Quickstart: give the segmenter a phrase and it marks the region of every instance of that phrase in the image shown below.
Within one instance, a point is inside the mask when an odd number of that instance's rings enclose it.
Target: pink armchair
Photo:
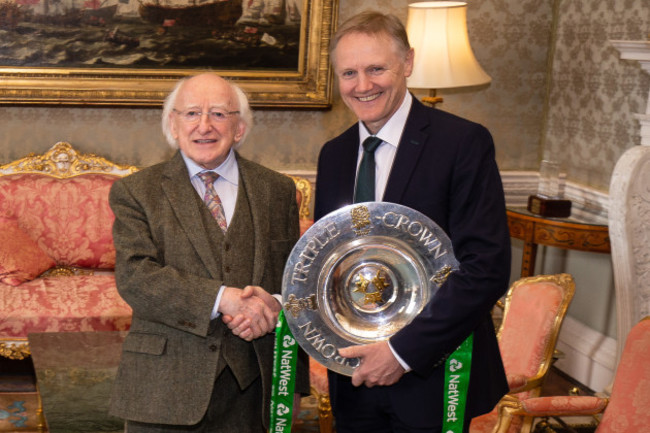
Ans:
[[[499,404],[501,424],[498,431],[507,431],[512,420],[519,416],[531,417],[576,416],[602,414],[602,419],[595,431],[599,433],[636,433],[648,431],[650,424],[650,315],[635,325],[628,335],[614,380],[612,392],[609,399],[589,396],[560,396],[529,398],[513,398]]]
[[[507,293],[503,318],[497,335],[510,390],[509,394],[502,399],[507,401],[514,396],[525,398],[540,395],[542,383],[551,365],[560,328],[575,291],[575,283],[569,274],[534,276],[520,279],[513,284]],[[507,413],[499,413],[496,408],[491,412],[473,419],[470,425],[470,433],[505,432],[513,433],[530,431],[533,417],[515,416],[508,423],[508,428],[502,430],[500,417],[511,415]]]

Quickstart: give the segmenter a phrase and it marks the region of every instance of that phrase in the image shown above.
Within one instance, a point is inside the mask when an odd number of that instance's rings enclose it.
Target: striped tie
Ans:
[[[198,174],[198,175],[204,183],[206,188],[203,200],[223,232],[226,233],[227,229],[227,223],[221,200],[214,187],[214,182],[218,179],[219,175],[217,173],[210,171],[206,171]]]

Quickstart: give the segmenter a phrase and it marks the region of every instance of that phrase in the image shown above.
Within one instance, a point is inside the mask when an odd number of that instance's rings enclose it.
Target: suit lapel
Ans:
[[[267,242],[270,237],[268,224],[271,204],[268,183],[264,182],[257,172],[255,165],[250,164],[247,160],[242,158],[237,154],[241,184],[238,192],[247,194],[253,222],[253,229],[252,234],[254,238],[255,249],[253,261],[253,269],[252,284],[257,285],[261,283],[267,255],[266,253],[270,247]]]
[[[423,150],[429,136],[428,129],[431,125],[426,113],[427,108],[423,106],[420,102],[413,98],[413,102],[395,157],[388,180],[383,200],[389,202],[400,203],[404,193],[410,181],[411,176]]]
[[[335,175],[340,178],[340,190],[336,196],[344,199],[344,203],[348,204],[353,203],[357,166],[359,150],[359,128],[357,123],[355,127],[348,128],[341,140],[346,144],[342,147],[343,151],[339,156],[339,169]]]
[[[212,278],[220,278],[220,270],[214,258],[214,253],[210,243],[211,236],[206,236],[206,231],[209,225],[205,219],[209,213],[203,212],[200,205],[201,201],[190,181],[186,165],[181,155],[179,151],[167,164],[161,187],[170,205],[180,224]]]

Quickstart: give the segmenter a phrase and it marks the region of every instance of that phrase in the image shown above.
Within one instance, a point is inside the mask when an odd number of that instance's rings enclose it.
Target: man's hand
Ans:
[[[246,286],[243,290],[232,287],[226,287],[222,296],[219,308],[223,320],[233,332],[233,334],[247,341],[251,341],[266,334],[274,329],[281,306],[278,301],[260,287],[254,286]]]
[[[226,287],[226,289],[232,289],[238,291],[239,301],[244,303],[251,302],[255,305],[263,304],[261,311],[263,316],[259,317],[252,315],[248,315],[243,311],[235,314],[227,313],[225,309],[219,308],[222,313],[222,321],[232,330],[233,334],[247,341],[251,341],[264,335],[272,331],[275,327],[281,306],[277,299],[272,296],[261,287],[248,285],[242,290],[234,288]],[[221,304],[226,293],[227,292],[223,292]]]
[[[372,387],[377,385],[384,386],[391,385],[397,382],[405,372],[404,368],[400,364],[394,356],[387,342],[383,341],[366,345],[343,348],[339,350],[340,355],[347,358],[360,358],[360,364],[355,370],[352,376],[352,383],[355,387],[363,384],[368,387]]]

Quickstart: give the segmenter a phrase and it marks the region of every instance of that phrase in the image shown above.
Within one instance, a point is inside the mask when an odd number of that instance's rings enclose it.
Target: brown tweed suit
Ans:
[[[252,274],[246,284],[258,285],[271,293],[280,293],[285,261],[299,235],[297,207],[293,182],[287,177],[237,156],[240,174],[239,194],[233,221],[243,214],[239,208],[248,201],[250,227],[239,227],[239,236],[245,233],[249,238],[233,246],[229,236],[224,237],[209,211],[192,186],[182,157],[178,151],[171,160],[148,168],[115,182],[110,195],[110,203],[116,217],[113,233],[116,250],[116,281],[119,292],[134,310],[131,330],[124,343],[122,357],[111,402],[111,414],[132,421],[161,424],[190,425],[198,423],[206,412],[217,374],[227,361],[242,387],[261,374],[264,398],[263,404],[264,422],[268,422],[268,415],[273,343],[274,335],[270,334],[248,343],[234,338],[220,320],[209,320],[219,286],[240,284]],[[297,392],[308,393],[308,368],[303,356],[298,368]],[[223,356],[227,346],[228,356]],[[239,248],[240,243],[249,245]]]

